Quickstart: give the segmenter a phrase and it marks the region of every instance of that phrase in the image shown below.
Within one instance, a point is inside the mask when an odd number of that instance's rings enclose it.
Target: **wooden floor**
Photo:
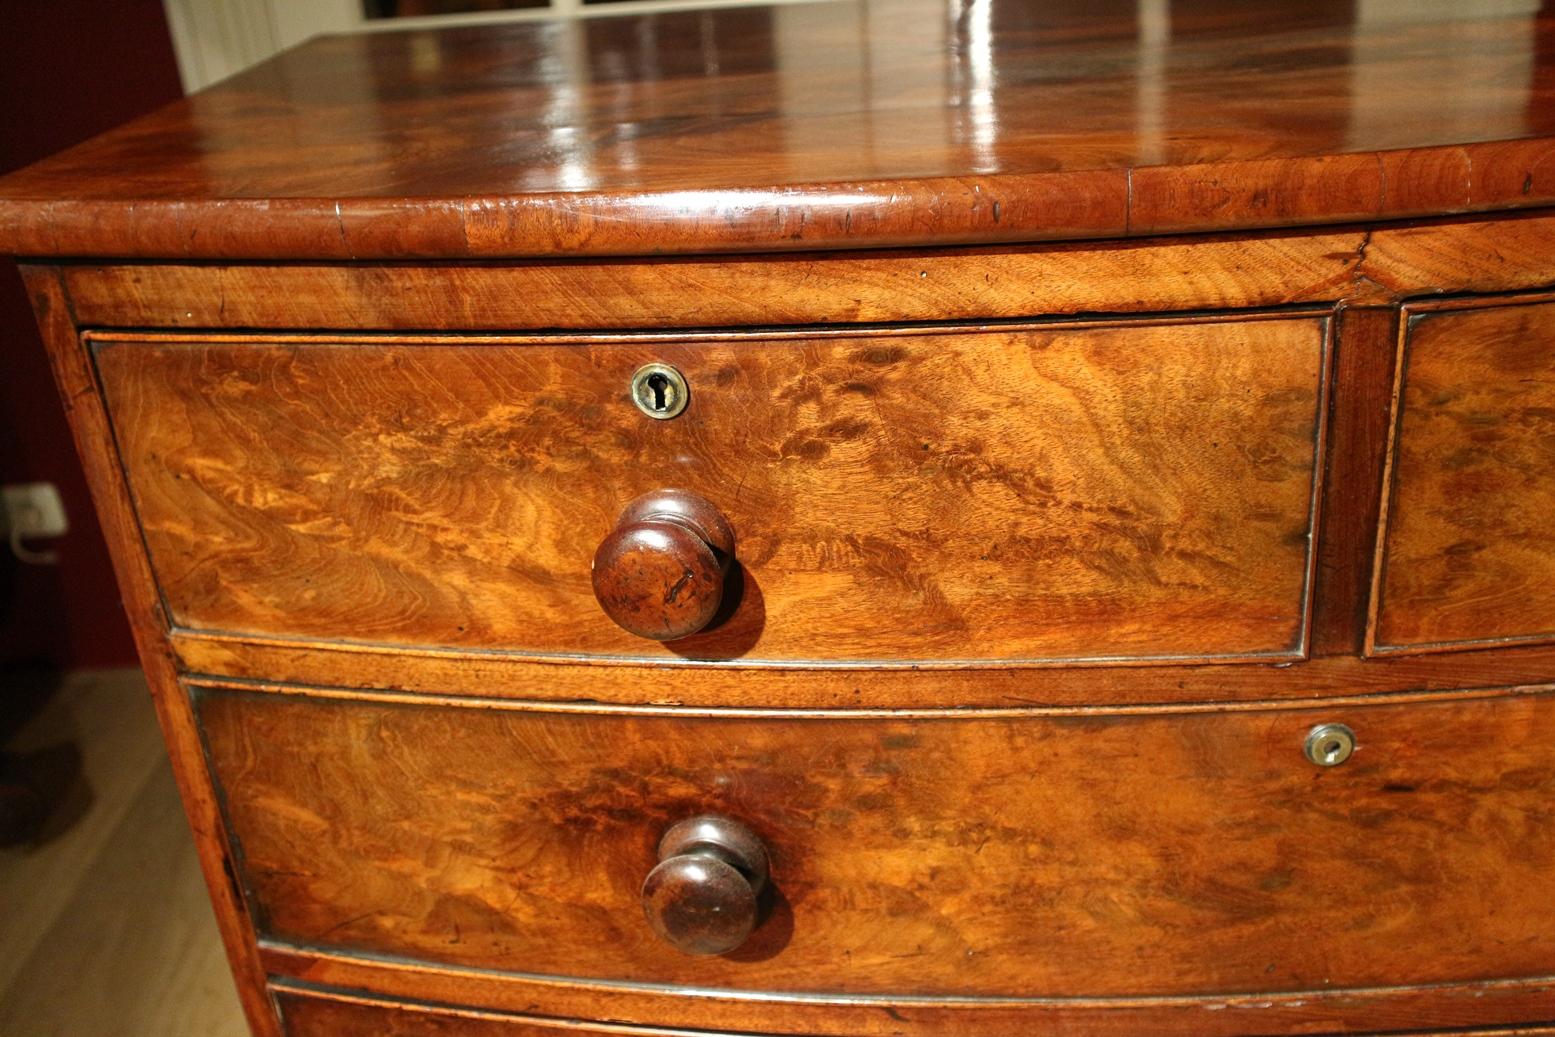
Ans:
[[[134,670],[75,674],[5,747],[10,753],[69,755],[58,747],[74,741],[80,751],[80,779],[34,845],[0,850],[0,1033],[8,1037],[241,1037],[245,1030],[144,683]]]

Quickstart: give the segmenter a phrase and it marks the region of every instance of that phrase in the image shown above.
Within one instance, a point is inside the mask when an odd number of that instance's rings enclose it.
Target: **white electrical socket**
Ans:
[[[3,513],[4,528],[13,544],[19,541],[57,537],[65,534],[69,528],[62,500],[56,486],[51,483],[30,483],[0,486],[0,509]]]

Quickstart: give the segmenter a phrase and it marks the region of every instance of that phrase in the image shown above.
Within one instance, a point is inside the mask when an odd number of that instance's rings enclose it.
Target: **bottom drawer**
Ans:
[[[474,1011],[448,1007],[401,1003],[348,994],[307,992],[286,988],[271,988],[287,1037],[634,1037],[719,1037],[714,1033],[619,1027],[596,1028],[572,1022]]]
[[[1555,959],[1555,695],[1528,693],[1235,711],[895,716],[735,716],[553,711],[494,701],[208,689],[193,692],[261,937],[287,944],[525,974],[761,992],[972,997],[1108,997],[1328,990],[1550,975]],[[668,949],[645,922],[641,891],[662,834],[681,818],[712,813],[742,821],[765,843],[771,871],[761,925],[736,952],[697,958]],[[1341,766],[1316,766],[1302,751],[1309,730],[1331,720],[1351,726],[1359,746]]]
[[[568,1020],[548,1019],[378,999],[372,996],[272,987],[286,1037],[721,1037],[720,1032],[701,1030],[691,1031],[609,1025],[595,1027]],[[1531,1027],[1473,1029],[1469,1030],[1390,1032],[1389,1037],[1430,1037],[1431,1032],[1456,1037],[1551,1037],[1555,1029],[1535,1025]]]

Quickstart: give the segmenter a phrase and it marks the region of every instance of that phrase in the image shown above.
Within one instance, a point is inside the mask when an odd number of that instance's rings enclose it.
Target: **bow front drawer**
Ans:
[[[550,655],[882,663],[1287,659],[1304,655],[1328,320],[1320,313],[984,329],[594,339],[95,336],[95,358],[149,552],[173,624],[192,629]]]
[[[412,1004],[337,992],[320,992],[278,986],[271,991],[288,1037],[719,1037],[705,1031],[642,1029],[604,1024],[597,1028],[571,1020],[516,1016],[441,1005]]]
[[[1390,478],[1376,575],[1370,646],[1374,653],[1427,651],[1555,641],[1555,301],[1468,299],[1410,305],[1404,313]]]
[[[1257,711],[1063,715],[761,716],[539,711],[522,703],[196,688],[196,705],[262,937],[287,945],[512,973],[706,989],[891,997],[1113,997],[1329,990],[1547,975],[1555,948],[1555,823],[1555,694],[1524,694]]]

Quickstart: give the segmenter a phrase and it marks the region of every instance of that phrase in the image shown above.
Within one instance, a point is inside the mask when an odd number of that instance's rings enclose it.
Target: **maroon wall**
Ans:
[[[53,567],[22,566],[0,547],[0,663],[27,661],[74,668],[132,663],[134,653],[113,575],[19,276],[9,259],[0,262],[0,482],[47,481],[59,485],[72,527],[68,535],[45,546],[59,550],[62,563]],[[25,165],[174,99],[182,94],[161,0],[0,0],[0,173]]]

